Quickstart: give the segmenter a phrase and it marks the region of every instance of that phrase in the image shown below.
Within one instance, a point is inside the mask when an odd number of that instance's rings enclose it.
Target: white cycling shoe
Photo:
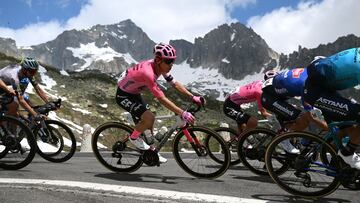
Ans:
[[[159,163],[162,164],[167,162],[167,159],[160,155],[162,154],[158,153],[157,152],[159,159]]]
[[[350,167],[360,170],[360,157],[358,153],[354,153],[353,155],[346,156],[341,153],[341,151],[339,151],[338,154],[345,162],[346,163],[350,165]]]
[[[129,139],[130,142],[137,148],[141,150],[146,150],[150,149],[150,146],[140,137],[138,137],[138,138],[134,140],[130,138]]]
[[[292,154],[299,154],[300,152],[300,150],[295,147],[291,144],[289,139],[285,139],[287,140],[282,141],[280,144],[285,151]]]

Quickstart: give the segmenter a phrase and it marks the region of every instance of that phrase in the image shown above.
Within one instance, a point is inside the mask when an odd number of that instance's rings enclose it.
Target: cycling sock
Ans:
[[[142,133],[136,130],[134,130],[130,136],[131,139],[134,140],[136,140],[140,135]]]

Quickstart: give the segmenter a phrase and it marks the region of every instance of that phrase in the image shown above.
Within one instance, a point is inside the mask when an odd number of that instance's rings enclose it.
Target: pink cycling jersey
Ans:
[[[153,95],[157,98],[163,97],[165,95],[164,94],[156,82],[156,81],[159,77],[159,76],[155,74],[154,69],[155,65],[153,60],[148,60],[139,63],[125,71],[121,76],[118,83],[118,87],[125,92],[132,94],[138,94],[144,90],[146,88],[150,90]],[[164,79],[170,76],[166,74],[163,74]],[[172,83],[175,81],[171,81]]]
[[[256,100],[258,107],[258,109],[261,110],[263,109],[261,102],[262,88],[262,81],[260,80],[261,81],[256,81],[246,85],[239,87],[233,92],[229,95],[231,101],[239,105],[246,103],[255,102]]]

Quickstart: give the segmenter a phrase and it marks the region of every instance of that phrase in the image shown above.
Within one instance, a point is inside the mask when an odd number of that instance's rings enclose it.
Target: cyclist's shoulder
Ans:
[[[0,69],[0,76],[15,77],[17,77],[17,75],[21,68],[21,66],[17,64],[12,64],[8,65]]]
[[[0,70],[14,70],[12,69],[16,70],[14,69],[18,70],[22,67],[18,64],[10,64],[6,66],[5,66],[2,68]]]

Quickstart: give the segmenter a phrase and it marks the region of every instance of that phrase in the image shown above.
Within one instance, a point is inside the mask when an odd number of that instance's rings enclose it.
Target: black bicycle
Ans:
[[[14,117],[3,114],[7,111],[3,106],[0,111],[0,168],[8,170],[17,170],[22,168],[28,165],[33,159],[35,155],[36,147],[36,143],[33,134],[29,128],[22,122],[18,119]]]
[[[272,127],[267,120],[259,120],[258,123],[263,126],[265,126],[268,128],[261,127],[257,127],[255,131],[249,130],[243,132],[239,134],[235,129],[228,127],[219,127],[214,129],[218,134],[222,136],[227,143],[230,151],[231,159],[230,165],[236,165],[243,161],[243,164],[256,174],[262,174],[262,171],[258,172],[259,170],[263,170],[261,166],[260,169],[257,169],[259,164],[254,162],[254,166],[248,161],[245,153],[248,152],[251,160],[260,159],[261,155],[265,155],[265,151],[261,144],[257,143],[258,148],[255,148],[251,146],[249,140],[251,139],[255,141],[254,138],[260,138],[260,136],[273,137],[277,134],[273,131],[268,129]],[[219,162],[223,161],[216,158],[218,157],[212,155],[212,153],[210,150],[210,156],[215,160]],[[206,140],[205,143],[206,143],[210,140]],[[256,140],[260,142],[260,139]],[[257,157],[254,157],[255,153]]]
[[[26,116],[19,116],[31,129],[35,137],[37,149],[37,153],[46,160],[57,163],[64,162],[70,159],[74,154],[76,150],[76,140],[75,136],[69,127],[60,121],[48,119],[41,119],[37,121],[30,115]],[[60,108],[61,104],[61,98],[56,101],[50,102],[46,104],[32,107],[37,113],[47,116],[49,112]]]
[[[337,155],[337,151],[342,145],[342,141],[337,138],[336,128],[339,126],[347,126],[357,124],[357,122],[349,121],[343,122],[336,122],[329,124],[329,132],[323,138],[311,133],[305,132],[296,132],[286,133],[275,138],[269,145],[267,150],[265,159],[268,172],[277,185],[286,191],[292,194],[308,198],[318,198],[330,194],[336,190],[340,184],[349,189],[354,190],[360,190],[360,170],[352,168],[348,165]],[[280,143],[288,139],[298,148],[300,152],[295,154],[289,153],[281,149]],[[281,174],[275,172],[278,168],[288,166],[288,170]],[[334,145],[330,145],[330,140]]]
[[[220,176],[226,172],[230,163],[230,154],[227,145],[220,135],[208,128],[200,126],[191,126],[175,114],[170,116],[157,116],[156,120],[163,119],[175,118],[176,122],[158,141],[156,145],[154,144],[152,149],[144,151],[138,149],[130,143],[129,138],[133,130],[130,126],[123,123],[113,122],[103,124],[96,129],[92,136],[92,148],[96,157],[102,165],[111,170],[117,172],[132,172],[141,167],[143,163],[149,166],[159,166],[159,158],[157,153],[175,133],[172,149],[175,159],[182,169],[191,175],[200,178],[215,178]],[[209,156],[209,151],[215,152],[218,159],[223,160],[222,163],[217,162]],[[211,136],[211,143],[204,144],[204,141]],[[195,113],[199,108],[193,111],[188,109],[188,112]],[[147,142],[146,136],[142,135]]]

